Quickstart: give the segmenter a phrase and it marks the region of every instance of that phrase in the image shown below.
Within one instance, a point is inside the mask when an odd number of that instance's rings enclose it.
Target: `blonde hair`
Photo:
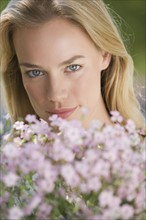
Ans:
[[[144,119],[140,110],[140,106],[134,93],[133,80],[134,65],[131,57],[128,53],[114,21],[107,8],[107,7],[102,0],[46,0],[12,0],[1,14],[0,28],[1,52],[1,65],[2,63],[1,71],[6,97],[8,108],[14,122],[20,117],[24,117],[29,113],[35,114],[26,92],[23,86],[22,80],[14,47],[12,37],[16,28],[37,26],[57,16],[68,20],[80,26],[89,36],[96,46],[98,48],[106,51],[110,53],[112,57],[109,67],[103,71],[101,77],[102,95],[108,112],[115,110],[119,111],[124,118],[126,120],[130,118],[134,121],[137,127],[142,127],[144,124]]]

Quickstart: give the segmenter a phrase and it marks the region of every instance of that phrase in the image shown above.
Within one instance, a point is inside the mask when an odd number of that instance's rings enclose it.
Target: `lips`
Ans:
[[[75,111],[77,107],[73,107],[75,108],[68,108],[56,109],[52,111],[48,111],[48,113],[52,115],[53,114],[59,115],[57,116],[63,118],[64,118],[64,119],[68,117]]]

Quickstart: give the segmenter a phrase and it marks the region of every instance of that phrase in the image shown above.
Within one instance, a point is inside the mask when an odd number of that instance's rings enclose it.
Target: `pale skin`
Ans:
[[[106,123],[110,123],[110,119],[104,104],[101,93],[101,71],[107,68],[110,62],[111,55],[105,51],[98,50],[85,32],[75,25],[63,19],[55,18],[37,27],[25,28],[18,29],[14,32],[13,39],[16,52],[22,76],[23,84],[32,105],[37,115],[41,118],[47,121],[50,115],[57,112],[59,116],[67,119],[68,120],[75,119],[82,120],[82,108],[85,107],[88,109],[88,113],[82,122],[86,128],[92,120],[96,119]]]

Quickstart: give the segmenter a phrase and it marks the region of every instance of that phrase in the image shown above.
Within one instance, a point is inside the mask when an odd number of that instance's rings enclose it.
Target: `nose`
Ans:
[[[61,79],[60,77],[51,77],[49,80],[48,90],[47,92],[48,96],[48,100],[51,102],[61,103],[62,102],[68,97],[68,87],[67,83],[65,79]]]

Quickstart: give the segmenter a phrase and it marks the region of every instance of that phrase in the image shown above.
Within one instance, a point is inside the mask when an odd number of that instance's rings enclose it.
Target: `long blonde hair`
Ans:
[[[133,84],[133,77],[134,67],[132,59],[126,49],[117,27],[107,7],[102,0],[26,0],[12,0],[1,14],[0,28],[1,60],[1,71],[3,83],[5,90],[7,105],[13,121],[19,120],[19,117],[24,117],[29,113],[35,114],[26,92],[23,86],[19,67],[13,44],[12,36],[16,28],[37,26],[57,16],[66,19],[78,25],[86,32],[97,47],[110,53],[112,57],[109,67],[103,71],[101,77],[102,95],[108,112],[115,110],[119,111],[125,119],[131,118],[135,122],[137,127],[142,127],[144,124],[144,119],[140,110],[140,106],[135,96]]]

